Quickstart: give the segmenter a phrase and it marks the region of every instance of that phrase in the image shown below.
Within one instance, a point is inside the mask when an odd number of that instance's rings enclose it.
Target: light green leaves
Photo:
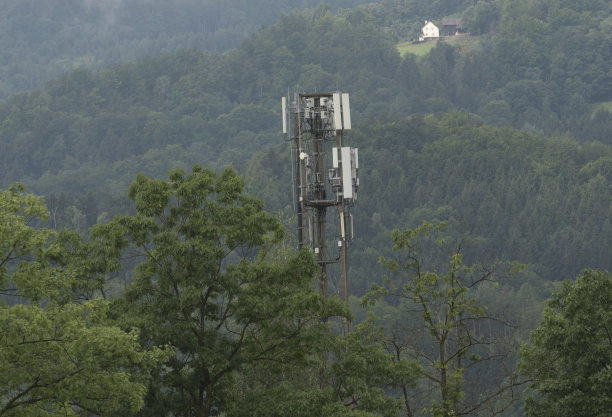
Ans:
[[[36,230],[30,225],[38,219],[45,219],[48,214],[41,198],[25,193],[25,188],[20,184],[15,184],[7,190],[0,192],[0,290],[5,290],[7,285],[10,285],[9,274],[9,266],[28,254],[41,250],[52,232],[44,229]]]
[[[542,315],[540,324],[531,334],[529,343],[522,346],[519,368],[522,373],[535,381],[530,386],[535,395],[530,396],[526,402],[526,411],[528,416],[607,416],[612,408],[612,279],[609,273],[585,269],[575,282],[564,281],[561,291],[553,295]]]
[[[104,289],[104,273],[118,266],[105,257],[105,250],[93,243],[84,242],[75,232],[64,231],[57,233],[32,227],[37,217],[41,218],[46,215],[46,210],[40,198],[25,193],[23,186],[17,185],[0,193],[0,270],[4,295],[9,296],[20,296],[22,303],[10,306],[0,302],[0,416],[40,416],[92,414],[115,415],[142,407],[149,370],[168,355],[163,349],[143,350],[137,341],[137,332],[127,333],[108,323],[108,303],[93,297]]]
[[[81,409],[102,414],[117,412],[121,410],[138,410],[143,404],[143,398],[146,390],[147,370],[164,358],[165,354],[162,350],[144,351],[137,342],[137,333],[129,334],[106,324],[106,303],[99,301],[91,301],[79,305],[51,306],[44,309],[36,306],[20,305],[0,309],[0,327],[2,331],[0,344],[0,415],[28,415],[49,415],[66,412],[65,407],[76,412]]]

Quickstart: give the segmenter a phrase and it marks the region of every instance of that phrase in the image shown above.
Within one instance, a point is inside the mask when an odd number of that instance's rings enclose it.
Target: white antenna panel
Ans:
[[[332,149],[332,156],[333,168],[338,168],[339,164],[339,159],[338,155],[339,151],[340,148],[334,147]]]
[[[349,94],[347,93],[343,93],[342,96],[342,110],[343,126],[344,130],[350,130],[351,128],[350,105],[349,98]]]
[[[283,132],[284,134],[288,133],[287,126],[287,99],[286,97],[282,97],[282,118]]]
[[[351,147],[341,147],[342,165],[342,175],[343,195],[344,199],[352,199],[353,197],[352,177],[351,160]]]
[[[341,97],[339,93],[333,93],[334,115],[334,129],[337,130],[341,130],[342,128],[342,121],[341,116],[342,112],[341,107]]]

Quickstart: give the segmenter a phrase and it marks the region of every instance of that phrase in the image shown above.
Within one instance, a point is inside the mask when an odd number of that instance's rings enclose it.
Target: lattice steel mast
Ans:
[[[292,103],[288,103],[287,98],[282,97],[283,133],[288,136],[293,124],[292,143],[292,155],[295,173],[294,184],[294,191],[297,216],[297,234],[299,248],[310,244],[320,268],[319,283],[323,295],[327,297],[329,292],[327,265],[331,263],[339,263],[341,272],[340,293],[341,299],[348,304],[348,272],[347,249],[348,242],[353,233],[352,218],[349,209],[356,200],[359,181],[357,176],[358,164],[358,150],[348,146],[347,132],[351,129],[349,95],[342,92],[295,94]],[[338,256],[331,260],[328,255],[326,228],[326,220],[327,208],[337,206],[339,229],[337,238]],[[345,333],[350,332],[350,323],[344,319],[343,326]]]

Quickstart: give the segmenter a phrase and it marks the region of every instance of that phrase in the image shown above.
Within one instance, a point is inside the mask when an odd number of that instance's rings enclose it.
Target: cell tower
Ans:
[[[341,272],[340,283],[340,298],[348,304],[348,278],[347,245],[349,240],[353,235],[353,221],[349,209],[356,201],[359,182],[357,175],[358,165],[358,149],[348,146],[348,132],[351,128],[349,95],[341,92],[326,93],[294,94],[293,102],[289,103],[287,97],[282,97],[283,132],[286,138],[292,142],[292,154],[294,194],[297,214],[297,235],[299,248],[310,245],[320,266],[319,283],[323,296],[328,297],[328,264],[339,263]],[[337,252],[328,249],[328,237],[326,233],[326,220],[327,208],[337,207],[338,219]],[[345,334],[350,331],[350,323],[346,320],[342,320]]]

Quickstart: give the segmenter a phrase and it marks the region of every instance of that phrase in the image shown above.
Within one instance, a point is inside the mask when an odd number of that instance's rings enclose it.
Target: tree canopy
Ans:
[[[256,0],[252,1],[232,0],[175,0],[171,2],[158,0],[102,1],[24,0],[6,0],[3,4],[3,13],[0,17],[0,76],[0,101],[11,95],[42,87],[48,81],[62,74],[79,68],[98,69],[112,64],[166,52],[174,52],[184,49],[193,49],[220,52],[230,50],[262,26],[273,24],[283,12],[287,13],[295,9],[313,8],[322,3],[320,0]],[[335,0],[327,2],[336,9],[356,6],[365,0]]]
[[[163,361],[166,355],[163,350],[142,348],[138,341],[138,332],[125,332],[109,323],[109,303],[99,298],[85,301],[75,300],[74,285],[84,277],[73,263],[61,264],[53,261],[61,253],[66,254],[72,249],[56,240],[53,231],[33,227],[33,222],[48,215],[41,198],[25,193],[22,185],[16,185],[0,193],[0,289],[4,296],[0,303],[0,416],[116,415],[126,412],[134,412],[143,406],[148,380],[146,372]]]
[[[283,367],[303,367],[325,342],[327,330],[325,321],[328,317],[347,314],[337,299],[324,299],[315,289],[313,282],[316,267],[312,255],[306,250],[291,254],[281,262],[267,260],[271,247],[283,238],[283,230],[279,221],[265,212],[262,201],[243,193],[244,182],[229,168],[218,176],[210,170],[196,166],[187,174],[181,170],[170,171],[167,181],[138,176],[129,191],[138,212],[132,216],[118,216],[111,222],[93,229],[93,237],[120,250],[132,246],[143,259],[136,267],[133,282],[113,307],[125,328],[139,328],[142,345],[173,346],[174,354],[168,362],[156,370],[143,415],[166,414],[209,416],[228,409],[232,401],[232,386],[238,372],[255,363],[266,363]]]
[[[463,261],[462,242],[456,243],[443,234],[444,224],[434,225],[427,222],[415,229],[395,230],[392,235],[395,256],[391,258],[381,257],[380,262],[389,270],[382,283],[374,282],[362,302],[373,305],[381,301],[387,305],[387,313],[392,317],[385,317],[385,334],[380,341],[398,361],[415,361],[420,367],[420,382],[411,386],[407,384],[401,385],[406,416],[415,416],[421,410],[429,415],[440,417],[465,416],[482,413],[493,416],[502,413],[518,399],[520,383],[512,372],[504,373],[503,368],[511,369],[512,357],[511,325],[502,317],[493,315],[478,297],[479,290],[497,284],[509,271],[500,264],[488,265],[466,265]],[[487,367],[495,368],[495,372],[482,372]],[[447,252],[450,259],[440,259]]]
[[[560,291],[556,292],[548,302],[537,328],[531,333],[529,342],[522,347],[519,369],[534,382],[530,386],[532,394],[526,399],[525,410],[527,416],[608,416],[612,407],[612,279],[609,273],[592,270],[584,270],[577,278],[575,282],[565,281]]]
[[[99,2],[10,2],[1,18],[0,98],[16,88],[27,93],[7,97],[0,105],[0,187],[22,180],[31,191],[44,195],[48,209],[17,185],[3,194],[0,272],[3,372],[1,399],[6,415],[39,413],[130,414],[146,403],[140,414],[183,413],[242,415],[251,410],[256,415],[394,415],[400,396],[413,391],[419,376],[436,378],[443,367],[452,378],[444,393],[419,402],[432,412],[461,413],[478,394],[463,382],[471,378],[462,349],[455,351],[461,366],[439,360],[428,367],[407,359],[405,339],[389,337],[389,320],[379,329],[368,319],[348,339],[333,336],[334,316],[348,313],[335,299],[323,300],[312,288],[312,255],[283,248],[281,221],[291,226],[291,150],[280,134],[279,99],[290,91],[346,90],[351,96],[355,126],[346,139],[362,153],[360,201],[354,208],[356,238],[350,241],[351,293],[362,296],[383,270],[378,257],[395,258],[387,239],[393,229],[412,230],[426,220],[445,220],[453,236],[469,236],[450,264],[439,263],[402,291],[427,290],[439,306],[452,299],[468,307],[473,326],[485,314],[508,317],[526,329],[533,325],[554,282],[589,267],[610,271],[612,150],[610,1],[386,0],[346,10],[336,9],[362,2],[349,0],[316,7],[317,1],[250,1],[198,1],[162,2],[155,0]],[[462,17],[472,35],[436,42],[424,56],[399,55],[395,43],[411,39],[425,19],[437,21],[445,17]],[[499,259],[516,259],[528,266],[495,288],[484,284],[472,293],[452,277],[469,275],[467,265],[495,263]],[[103,392],[109,382],[125,390],[123,394],[108,390],[108,397],[85,398],[82,378],[98,380],[94,392]],[[540,380],[529,408],[535,415],[552,391]],[[456,331],[433,321],[429,329],[452,340],[449,351],[461,344]],[[387,293],[375,311],[403,319],[397,310],[410,304],[391,305]],[[475,373],[484,381],[495,381],[501,374],[490,367]],[[442,309],[439,314],[461,328],[463,319]],[[526,331],[502,328],[515,342]],[[278,13],[278,22],[255,30],[252,21],[272,23]],[[266,213],[262,202],[249,194],[259,195],[278,217]],[[534,341],[525,356],[540,354]],[[563,302],[558,301],[550,310],[561,315]],[[229,165],[246,178],[243,182],[232,169],[214,173]],[[53,79],[42,88],[30,91],[47,77]],[[22,338],[26,330],[45,339]],[[470,360],[472,370],[489,361]],[[175,168],[198,164],[190,173]],[[93,36],[74,36],[84,28]],[[367,313],[356,309],[360,322]],[[316,8],[289,11],[294,6]],[[220,54],[230,44],[239,46]]]

